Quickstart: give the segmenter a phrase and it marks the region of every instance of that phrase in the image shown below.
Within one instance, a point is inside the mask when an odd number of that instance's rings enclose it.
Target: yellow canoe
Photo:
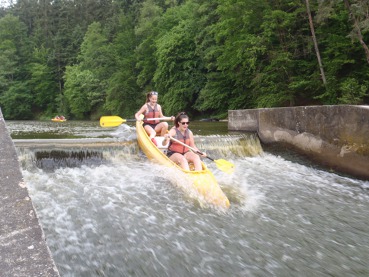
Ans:
[[[143,127],[143,121],[137,121],[136,126],[137,138],[139,146],[146,156],[151,160],[156,163],[166,166],[175,168],[186,174],[184,174],[192,184],[193,188],[203,197],[206,202],[212,205],[223,208],[229,208],[230,204],[229,200],[221,189],[212,172],[208,169],[204,163],[202,163],[203,170],[199,171],[190,171],[184,170],[179,166],[168,158],[163,152],[164,148],[161,147],[162,137],[156,137],[157,143],[158,141],[159,148],[154,145],[151,141],[149,137]]]

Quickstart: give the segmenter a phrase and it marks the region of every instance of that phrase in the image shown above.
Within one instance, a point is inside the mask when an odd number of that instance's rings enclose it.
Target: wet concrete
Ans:
[[[262,109],[242,110],[230,110],[228,114],[229,118],[228,125],[228,130],[239,131],[257,132],[261,141],[266,144],[273,143],[282,143],[294,148],[322,165],[327,166],[339,172],[346,173],[359,178],[369,179],[369,106],[336,105],[338,106],[310,106]]]
[[[23,277],[43,276],[54,277],[60,276],[45,240],[44,234],[31,200],[28,193],[27,187],[22,176],[15,148],[6,126],[2,113],[0,108],[0,276]]]

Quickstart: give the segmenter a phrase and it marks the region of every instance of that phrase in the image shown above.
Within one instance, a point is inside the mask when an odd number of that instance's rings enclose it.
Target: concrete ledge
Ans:
[[[233,130],[257,132],[261,141],[266,144],[271,143],[285,143],[305,154],[319,163],[333,168],[337,170],[360,178],[369,179],[369,106],[361,106],[339,105],[337,106],[314,106],[294,107],[229,111],[228,129]]]
[[[17,155],[14,145],[7,130],[2,113],[0,108],[0,276],[24,277],[43,276],[58,277],[59,273],[55,265],[45,241],[44,233],[40,225],[21,173]]]

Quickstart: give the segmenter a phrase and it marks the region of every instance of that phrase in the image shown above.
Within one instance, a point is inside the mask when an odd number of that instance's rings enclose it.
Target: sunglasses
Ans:
[[[180,124],[185,125],[187,124],[188,125],[191,123],[189,122],[180,122]]]
[[[153,91],[149,94],[152,95],[158,95],[158,92],[154,91]]]

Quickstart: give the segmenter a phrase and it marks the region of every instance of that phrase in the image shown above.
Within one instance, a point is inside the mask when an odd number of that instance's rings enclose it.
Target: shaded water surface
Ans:
[[[60,134],[58,143],[51,141],[41,146],[39,141],[15,141],[26,182],[46,236],[47,242],[62,276],[369,276],[369,231],[367,215],[369,208],[369,183],[328,172],[295,159],[262,151],[254,135],[227,133],[225,123],[207,123],[199,122],[192,125],[200,148],[213,157],[227,159],[236,165],[236,171],[231,175],[221,172],[208,160],[204,160],[212,171],[231,202],[231,208],[227,211],[205,206],[194,194],[178,173],[148,162],[135,144],[135,131],[133,126],[124,125],[113,129],[102,129],[95,123],[86,123],[84,127],[62,126],[69,137],[80,138],[72,143]],[[38,127],[35,121],[28,136],[39,134],[45,137],[50,130],[55,133],[59,132],[54,125]],[[18,137],[17,128],[30,122],[7,122],[9,130]],[[98,139],[97,143],[91,143],[91,139]],[[50,154],[61,150],[61,154]],[[73,153],[82,153],[80,157]]]

